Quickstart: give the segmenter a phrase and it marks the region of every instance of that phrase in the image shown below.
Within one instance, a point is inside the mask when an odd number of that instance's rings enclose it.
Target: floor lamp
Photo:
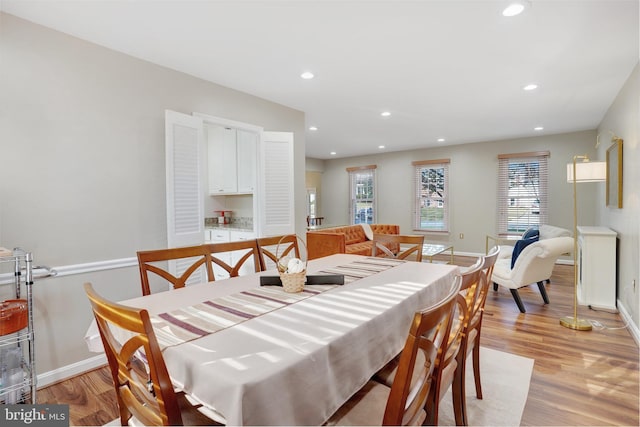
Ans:
[[[584,331],[588,331],[592,329],[591,323],[584,319],[579,319],[577,314],[578,298],[578,264],[577,260],[578,244],[577,215],[577,183],[594,182],[606,181],[606,162],[590,162],[588,156],[584,155],[577,155],[573,157],[573,162],[567,165],[567,181],[573,184],[573,218],[574,228],[573,232],[574,244],[573,254],[574,268],[574,307],[573,316],[566,316],[560,319],[560,324],[565,327],[576,330]],[[581,162],[576,162],[581,159]]]

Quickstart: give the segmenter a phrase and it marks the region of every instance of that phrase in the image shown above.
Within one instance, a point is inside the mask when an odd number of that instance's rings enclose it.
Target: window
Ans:
[[[350,224],[356,224],[365,223],[370,224],[374,223],[376,218],[375,199],[375,165],[347,168],[349,174],[350,188]]]
[[[499,235],[520,234],[530,227],[547,223],[548,213],[547,197],[548,189],[548,164],[549,152],[535,152],[531,153],[507,154],[498,156],[499,161],[497,207],[498,231]]]
[[[412,164],[415,168],[415,184],[414,221],[414,229],[423,231],[448,232],[449,202],[448,192],[449,183],[448,181],[449,159],[440,159],[438,160],[433,160],[413,162]]]
[[[317,215],[316,208],[316,188],[307,188],[307,216],[315,216]]]

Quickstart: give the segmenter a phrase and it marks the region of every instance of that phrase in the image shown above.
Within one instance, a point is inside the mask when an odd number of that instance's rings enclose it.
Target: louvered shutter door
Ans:
[[[177,112],[167,110],[165,115],[166,133],[166,184],[167,206],[167,247],[175,247],[196,245],[204,243],[204,208],[202,179],[203,161],[203,130],[202,119]],[[173,274],[184,271],[191,263],[187,260],[171,261],[168,268]],[[206,280],[205,272],[201,269],[191,277],[188,283],[198,283]]]
[[[265,236],[295,233],[293,162],[293,134],[289,132],[263,132],[262,136],[263,140],[261,146],[262,152],[261,159],[262,177],[261,184],[260,235]]]

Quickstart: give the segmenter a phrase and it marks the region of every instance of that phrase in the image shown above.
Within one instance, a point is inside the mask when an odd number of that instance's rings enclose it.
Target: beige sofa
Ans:
[[[368,238],[363,227],[359,225],[354,225],[323,229],[316,231],[307,231],[307,241],[308,259],[313,259],[337,253],[342,253],[364,255],[372,255],[373,241]],[[370,224],[371,231],[375,234],[399,234],[399,226],[388,224]]]

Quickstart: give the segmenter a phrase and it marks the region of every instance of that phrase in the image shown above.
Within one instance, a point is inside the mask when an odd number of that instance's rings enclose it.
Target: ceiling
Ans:
[[[639,0],[532,0],[522,14],[508,19],[501,14],[508,1],[461,0],[385,1],[309,1],[235,1],[143,0],[118,1],[0,0],[2,11],[124,53],[228,87],[245,92],[306,112],[306,127],[317,126],[317,131],[306,130],[306,156],[323,159],[438,146],[561,133],[596,128],[639,59]],[[312,71],[316,77],[308,81],[299,77],[303,71]],[[538,89],[524,92],[523,86],[536,82]],[[380,115],[385,111],[392,113],[387,118]]]

